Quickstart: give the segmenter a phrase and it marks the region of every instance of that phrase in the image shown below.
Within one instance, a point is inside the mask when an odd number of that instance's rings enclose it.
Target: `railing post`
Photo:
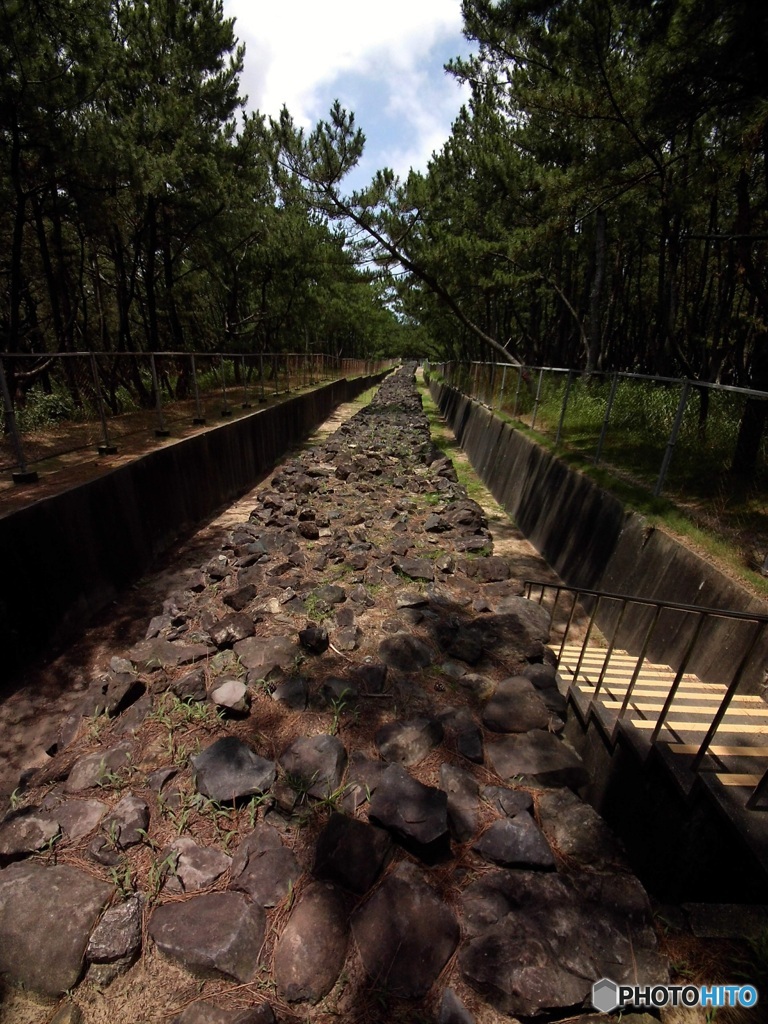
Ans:
[[[539,406],[543,380],[544,370],[543,366],[540,370],[539,377],[533,411],[531,425],[531,430],[534,430]]]
[[[498,403],[496,407],[500,411],[503,407],[503,401],[505,385],[506,381],[507,365],[505,364],[502,369],[502,378],[500,391]]]
[[[523,366],[518,366],[518,376],[513,413],[513,418],[517,418],[519,403],[519,399],[523,376],[524,368]]]
[[[678,690],[684,674],[702,631],[703,627],[709,616],[706,612],[701,612],[694,633],[686,649],[672,684],[665,700],[658,718],[650,737],[650,743],[654,744],[657,740],[669,710]]]
[[[245,355],[241,354],[241,369],[243,380],[243,396],[242,409],[250,409],[252,406],[248,399],[247,376],[247,372]]]
[[[759,620],[756,625],[753,635],[740,661],[707,732],[691,765],[691,771],[697,771],[737,690],[744,672],[758,642],[762,636],[768,623]]]
[[[206,419],[203,413],[197,376],[195,355],[191,353],[190,357],[195,405],[195,415],[192,421],[193,425],[205,425]]]
[[[225,365],[224,354],[220,354],[220,368],[222,387],[222,401],[221,416],[225,418],[231,416],[232,411],[228,403],[228,400],[226,386],[226,369]]]
[[[558,426],[555,442],[556,449],[560,444],[570,391],[574,374],[573,370],[569,370],[564,394]]]
[[[619,379],[619,373],[614,373],[604,416],[600,435],[594,461],[597,466],[601,459],[604,444],[607,434],[610,417],[615,397]]]
[[[155,359],[155,352],[150,352],[150,366],[155,398],[158,425],[155,431],[155,436],[160,437],[166,437],[170,436],[170,432],[167,428],[164,418],[162,404]]]
[[[264,381],[264,363],[263,352],[259,352],[259,365],[260,389],[259,402],[262,404],[266,403],[267,399],[265,394]]]
[[[5,421],[19,469],[11,474],[14,483],[23,484],[37,482],[39,478],[37,472],[29,470],[24,454],[17,422],[8,387],[3,365],[2,358],[0,358],[0,389],[2,393]]]
[[[670,437],[666,448],[658,478],[653,493],[655,498],[660,496],[672,458],[682,424],[684,414],[690,389],[690,381],[685,379]]]
[[[101,388],[97,362],[95,352],[90,352],[90,358],[92,374],[102,428],[102,443],[96,447],[99,455],[112,455],[117,453],[117,447],[111,443],[109,435],[107,421]]]

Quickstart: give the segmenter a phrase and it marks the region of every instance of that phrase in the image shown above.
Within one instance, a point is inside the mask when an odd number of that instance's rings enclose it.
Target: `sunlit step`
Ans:
[[[717,684],[708,684],[689,679],[681,681],[679,685],[679,690],[692,690],[696,692],[706,692],[714,694],[725,694],[726,688]],[[635,686],[643,686],[662,687],[669,691],[674,680],[674,674],[654,676],[648,676],[642,671]],[[607,671],[600,686],[610,685],[619,688],[628,688],[631,677],[631,673],[625,677]],[[597,686],[598,671],[593,679],[585,673],[583,665],[578,677],[578,685]],[[559,671],[565,680],[573,680],[573,670],[561,666]]]
[[[718,732],[768,735],[768,726],[731,723],[723,721],[718,728]],[[709,724],[695,721],[665,721],[663,727],[672,731],[688,731],[704,733],[708,732]],[[655,721],[641,719],[630,719],[631,723],[639,730],[652,730],[657,727]]]
[[[678,691],[675,697],[675,701],[702,701],[711,702],[711,707],[718,708],[722,699],[722,695],[690,692],[682,693]],[[744,705],[750,707],[759,706],[768,709],[762,698],[745,695],[734,697],[730,703],[731,707]],[[632,692],[632,699],[641,698],[667,697],[669,690],[649,690],[637,687]],[[617,687],[608,686],[600,690],[601,694],[604,689],[617,696],[626,696],[626,692]]]
[[[717,710],[717,705],[706,706],[702,705],[690,705],[676,706],[673,702],[672,713],[685,712],[695,714],[711,715],[713,711]],[[748,718],[768,718],[768,708],[761,709],[743,708],[734,711],[732,707],[726,713],[726,719],[730,714]],[[660,703],[646,703],[632,699],[629,706],[634,710],[644,712],[662,712],[664,704]],[[602,703],[608,708],[622,708],[623,701],[614,700],[603,700]]]
[[[768,758],[768,747],[744,746],[710,745],[707,749],[707,753],[719,757],[745,757]],[[697,744],[670,743],[669,748],[673,753],[691,755],[696,755],[701,747]]]
[[[761,781],[762,775],[744,774],[735,774],[717,773],[715,776],[720,783],[724,786],[731,787],[747,787],[754,788]]]
[[[692,691],[686,692],[678,691],[673,699],[683,701],[704,701],[711,702],[713,707],[718,707],[722,699],[722,694],[701,693]],[[642,698],[667,697],[670,689],[655,689],[636,686],[632,692],[632,698]],[[768,711],[768,706],[760,697],[751,695],[736,695],[732,700],[730,706],[739,705],[764,707]],[[627,689],[607,684],[599,690],[598,698],[602,699],[602,695],[606,693],[612,696],[626,696]],[[585,687],[581,684],[577,684],[579,690],[586,696],[594,693],[594,687]]]

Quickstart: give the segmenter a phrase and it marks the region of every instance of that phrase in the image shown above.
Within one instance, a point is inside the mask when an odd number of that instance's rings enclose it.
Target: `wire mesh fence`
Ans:
[[[0,471],[11,471],[20,482],[35,475],[29,466],[87,449],[95,449],[101,454],[111,454],[130,437],[166,437],[185,429],[241,414],[300,388],[310,387],[339,378],[375,373],[389,365],[382,360],[338,359],[322,353],[130,353],[80,352],[47,354],[0,354]]]
[[[694,381],[625,373],[584,375],[572,370],[475,362],[433,364],[430,369],[456,389],[552,440],[557,447],[574,452],[596,464],[603,464],[647,488],[655,494],[712,499],[724,494],[739,456],[748,408],[768,411],[768,393]],[[765,494],[768,483],[768,443],[765,430],[756,437],[750,460],[749,485],[754,494]]]

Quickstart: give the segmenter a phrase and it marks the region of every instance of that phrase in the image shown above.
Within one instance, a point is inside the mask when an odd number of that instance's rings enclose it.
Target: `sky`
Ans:
[[[386,5],[365,0],[224,0],[224,16],[235,18],[235,34],[246,46],[245,64],[241,80],[241,93],[248,95],[247,109],[276,117],[285,104],[297,124],[309,128],[326,115],[335,98],[355,113],[356,125],[366,134],[366,149],[360,165],[345,180],[345,190],[365,187],[377,169],[388,166],[402,177],[412,168],[424,171],[432,152],[440,150],[468,93],[442,67],[448,59],[470,53],[470,44],[462,36],[461,0],[387,0]]]

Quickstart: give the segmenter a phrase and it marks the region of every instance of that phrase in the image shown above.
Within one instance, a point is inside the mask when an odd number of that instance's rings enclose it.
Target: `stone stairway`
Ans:
[[[620,726],[642,756],[650,755],[652,735],[675,678],[675,672],[668,666],[645,662],[638,675],[625,711],[621,714],[637,663],[637,657],[620,650],[611,651],[606,665],[607,650],[596,647],[586,649],[579,665],[582,648],[577,644],[565,646],[560,657],[559,671],[575,702],[585,710],[593,702],[593,709],[612,733]],[[720,786],[741,791],[735,796],[744,806],[768,767],[768,707],[759,695],[738,694],[733,698],[700,770]],[[681,779],[695,756],[726,691],[725,686],[702,682],[696,675],[685,673],[658,735],[662,756],[671,755],[672,761],[679,761]],[[597,698],[595,692],[604,671]],[[695,781],[691,774],[689,786]]]

